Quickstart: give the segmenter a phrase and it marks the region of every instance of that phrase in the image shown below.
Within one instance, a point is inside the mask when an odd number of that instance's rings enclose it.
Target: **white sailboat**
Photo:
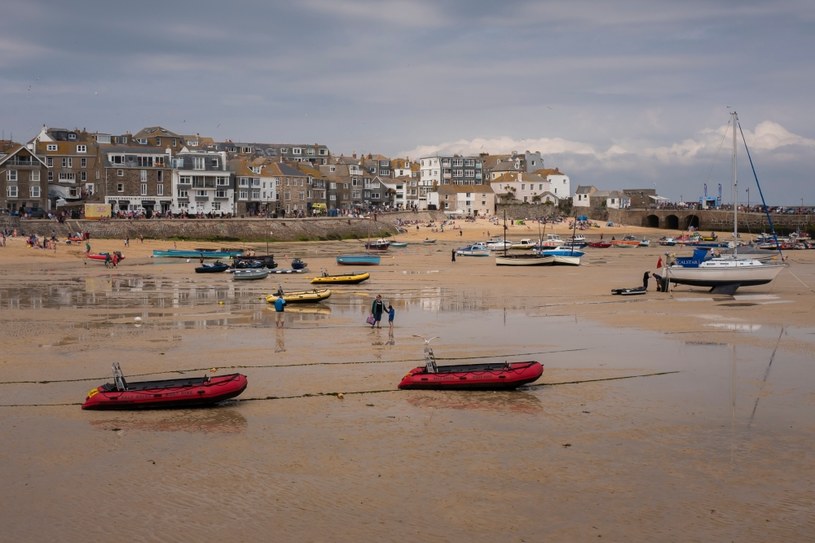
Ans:
[[[709,287],[712,293],[732,294],[741,286],[751,286],[768,284],[787,266],[783,263],[773,263],[738,254],[738,246],[736,246],[732,254],[724,255],[685,265],[669,261],[671,255],[666,255],[666,265],[657,270],[657,275],[661,277],[664,284],[670,283],[694,286]],[[737,135],[738,117],[735,111],[731,113],[733,134],[732,166],[733,184],[734,240],[738,240],[737,206]]]

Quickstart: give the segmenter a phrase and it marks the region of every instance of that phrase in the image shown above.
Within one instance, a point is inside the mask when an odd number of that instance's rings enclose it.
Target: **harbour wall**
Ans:
[[[281,241],[308,241],[377,238],[397,235],[397,220],[426,222],[444,220],[443,213],[430,211],[378,214],[376,218],[334,217],[323,217],[296,219],[237,218],[221,219],[117,219],[101,220],[67,219],[63,222],[44,219],[23,219],[7,216],[0,219],[0,227],[16,231],[21,235],[55,236],[64,238],[75,232],[88,233],[92,238],[115,239],[137,239],[140,235],[147,239],[176,239],[180,240],[268,242]]]

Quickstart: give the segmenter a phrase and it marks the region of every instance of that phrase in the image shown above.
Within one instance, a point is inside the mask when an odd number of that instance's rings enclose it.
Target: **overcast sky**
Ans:
[[[724,202],[733,202],[730,168],[731,137],[723,137],[733,109],[737,111],[768,204],[815,205],[815,116],[811,102],[815,86],[815,3],[810,0],[642,0],[638,1],[444,0],[234,0],[229,2],[5,0],[0,18],[0,137],[28,141],[44,125],[117,134],[157,125],[182,134],[198,133],[221,140],[281,143],[322,143],[335,154],[368,153],[417,158],[438,153],[472,154],[541,151],[546,167],[558,167],[571,178],[573,187],[592,184],[600,189],[653,188],[670,199],[698,200],[705,190],[714,197],[721,183]],[[741,147],[738,201],[757,204],[759,195]]]

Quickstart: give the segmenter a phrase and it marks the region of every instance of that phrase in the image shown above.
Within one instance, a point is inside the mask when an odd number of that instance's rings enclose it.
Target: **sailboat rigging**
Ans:
[[[741,130],[737,113],[731,111],[733,136],[732,164],[733,208],[733,228],[734,248],[732,254],[723,255],[702,260],[688,259],[677,260],[671,255],[666,255],[666,265],[658,269],[657,274],[664,284],[672,283],[693,286],[710,287],[711,293],[732,294],[741,286],[751,286],[767,284],[772,281],[785,266],[785,263],[770,263],[745,255],[738,255],[738,214],[737,189],[738,185],[737,170],[737,129]],[[742,138],[747,149],[747,144],[742,131]],[[758,186],[758,177],[754,177]]]

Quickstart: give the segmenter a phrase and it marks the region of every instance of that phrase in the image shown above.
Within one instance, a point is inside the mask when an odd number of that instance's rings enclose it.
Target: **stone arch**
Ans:
[[[696,229],[700,229],[701,221],[699,216],[695,214],[688,214],[684,219],[684,230],[688,230],[692,227]]]
[[[664,228],[666,229],[679,230],[680,228],[679,223],[680,225],[680,220],[678,216],[673,214],[669,214],[664,219]]]
[[[660,228],[660,217],[654,214],[649,214],[644,217],[643,222],[643,226],[650,228]]]

